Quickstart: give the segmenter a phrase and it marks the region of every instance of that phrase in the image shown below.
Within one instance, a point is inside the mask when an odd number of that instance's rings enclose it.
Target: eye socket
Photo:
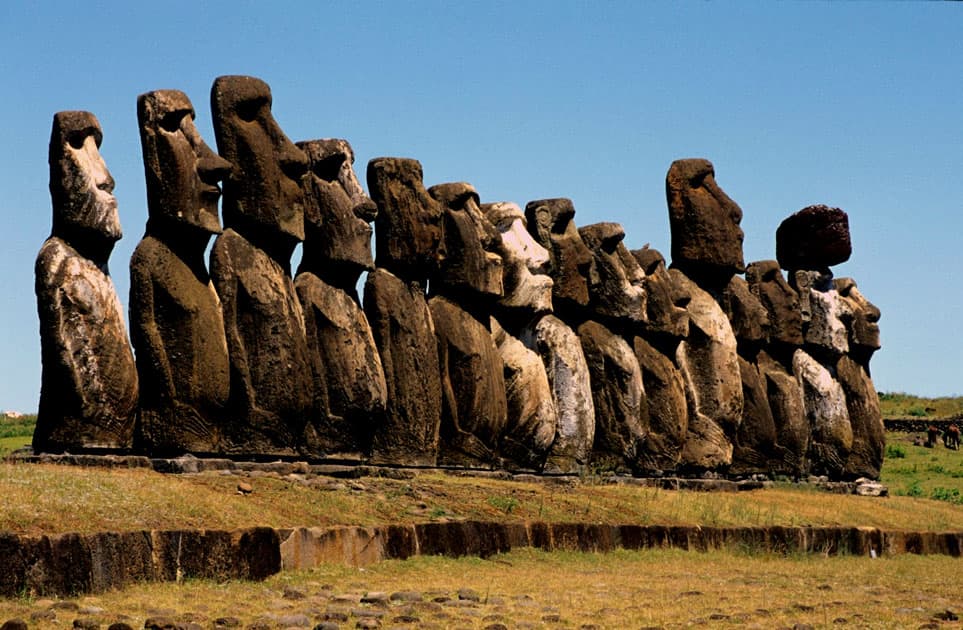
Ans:
[[[338,180],[342,168],[347,159],[344,154],[336,153],[314,161],[311,166],[312,172],[318,177],[328,182],[333,182]]]
[[[245,122],[252,122],[257,118],[263,104],[260,100],[248,100],[237,103],[236,112],[238,117]]]
[[[73,149],[78,150],[82,149],[87,138],[89,134],[82,132],[76,132],[68,135],[67,140],[69,144]]]
[[[160,127],[167,132],[172,133],[179,131],[181,122],[186,114],[183,112],[171,112],[164,115],[160,122]]]

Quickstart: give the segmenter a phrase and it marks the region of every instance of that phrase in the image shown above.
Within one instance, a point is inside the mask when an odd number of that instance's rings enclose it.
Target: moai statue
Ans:
[[[736,340],[730,323],[718,302],[733,276],[744,271],[742,245],[744,234],[739,226],[742,216],[741,208],[716,185],[712,163],[703,159],[686,159],[673,162],[666,176],[666,190],[672,240],[672,278],[691,298],[687,306],[690,322],[688,338],[679,345],[677,361],[686,381],[690,423],[681,465],[691,469],[723,469],[731,463],[733,445],[741,420],[744,403]]]
[[[543,316],[521,335],[522,342],[541,356],[545,364],[558,415],[557,433],[544,469],[549,472],[574,472],[589,462],[595,434],[595,413],[588,366],[575,330],[553,314]],[[556,314],[578,321],[589,303],[589,286],[598,282],[593,256],[581,239],[574,222],[575,208],[569,199],[557,198],[529,202],[525,209],[528,230],[536,242],[549,252],[549,272],[553,281],[553,308]]]
[[[121,306],[108,271],[108,257],[122,233],[113,192],[114,182],[99,152],[103,134],[95,116],[89,112],[65,111],[54,115],[49,151],[50,187],[53,209],[52,233],[38,252],[35,273],[42,356],[42,380],[37,423],[32,442],[35,452],[57,452],[93,448],[124,449],[131,447],[138,394],[137,372],[126,331]]]
[[[494,307],[496,315],[492,317],[492,334],[502,361],[508,412],[508,424],[503,435],[500,450],[507,467],[520,466],[526,469],[541,470],[554,440],[558,422],[558,415],[545,367],[539,355],[524,345],[518,337],[522,330],[532,327],[539,318],[552,312],[552,280],[545,272],[549,259],[548,251],[533,240],[526,227],[524,215],[518,205],[507,201],[481,205],[486,217],[500,234],[500,243],[495,250],[503,260],[503,294]]]
[[[870,376],[869,359],[880,347],[879,326],[880,310],[862,295],[851,278],[839,278],[834,281],[834,285],[841,299],[849,306],[852,316],[847,322],[849,353],[842,356],[836,366],[837,377],[845,392],[848,411],[853,433],[853,445],[845,465],[844,474],[847,478],[865,477],[878,480],[885,450],[885,432],[879,405],[878,395]]]
[[[810,461],[812,472],[840,479],[853,444],[853,433],[844,391],[836,375],[836,364],[849,349],[844,320],[851,316],[848,304],[841,299],[833,284],[829,267],[847,260],[851,252],[848,219],[842,210],[825,206],[810,206],[785,219],[777,230],[777,258],[781,267],[788,271],[790,285],[799,293],[805,345],[793,355],[794,372],[802,385],[807,415],[811,429]]]
[[[733,475],[743,475],[784,473],[787,467],[786,462],[790,455],[786,449],[778,445],[776,423],[768,399],[765,376],[759,362],[761,354],[769,339],[771,327],[768,313],[757,296],[752,293],[746,280],[739,276],[733,276],[721,296],[721,303],[730,321],[737,343],[737,349],[744,401],[742,416],[734,441],[733,460],[728,472]]]
[[[747,265],[746,277],[750,290],[767,311],[769,325],[768,343],[756,355],[756,364],[765,382],[766,394],[776,431],[776,442],[783,451],[785,468],[775,467],[773,471],[798,478],[808,471],[808,453],[811,430],[807,419],[802,387],[793,372],[793,355],[804,343],[798,293],[787,283],[776,260],[762,260]]]
[[[285,135],[271,114],[271,93],[267,84],[253,77],[225,76],[217,78],[212,86],[211,100],[215,134],[219,153],[233,165],[224,183],[223,215],[225,231],[215,239],[211,254],[211,274],[222,304],[231,371],[231,411],[234,422],[226,428],[225,451],[253,455],[294,455],[304,439],[305,424],[312,408],[313,382],[303,316],[290,273],[290,259],[296,245],[304,239],[304,205],[301,181],[307,170],[307,158]]]
[[[477,191],[468,183],[451,183],[434,186],[427,191],[444,209],[444,249],[447,255],[431,278],[429,306],[438,341],[443,400],[439,458],[439,463],[472,466],[490,466],[494,464],[502,436],[508,421],[506,393],[502,362],[491,329],[491,312],[494,301],[502,295],[503,260],[495,253],[500,235],[481,212]]]
[[[305,448],[314,455],[331,454],[358,455],[369,452],[372,432],[383,423],[387,392],[384,374],[372,332],[361,306],[356,287],[362,272],[375,270],[371,250],[372,221],[377,217],[377,206],[363,191],[353,168],[354,154],[347,141],[338,138],[300,142],[296,145],[308,156],[309,172],[303,182],[305,197],[305,236],[302,259],[294,282],[304,315],[308,345],[314,373],[315,411],[309,427]]]
[[[137,448],[153,455],[190,452],[217,453],[230,392],[230,369],[221,304],[205,265],[204,254],[211,236],[222,232],[218,215],[219,185],[232,167],[205,144],[194,124],[195,111],[188,97],[178,90],[159,90],[138,96],[137,107],[145,171],[149,217],[144,235],[130,261],[131,282],[130,297],[131,334],[141,386]]]
[[[442,407],[442,389],[437,338],[425,294],[426,281],[444,254],[442,247],[442,221],[445,210],[424,189],[421,164],[414,159],[394,158],[377,158],[368,163],[367,178],[369,191],[378,208],[376,221],[376,269],[368,274],[364,292],[363,304],[383,366],[387,389],[385,421],[373,430],[372,458],[373,462],[409,465],[435,465],[437,461]]]
[[[631,252],[645,274],[644,285],[646,296],[646,317],[632,341],[635,354],[640,366],[649,412],[649,429],[645,451],[649,468],[653,471],[673,471],[679,465],[688,427],[688,410],[685,385],[681,372],[674,361],[680,342],[688,336],[689,319],[686,307],[690,297],[676,288],[666,268],[664,258],[658,250],[646,247]]]
[[[590,298],[587,310],[588,319],[578,327],[578,334],[590,373],[596,424],[593,459],[596,463],[608,469],[638,472],[651,470],[652,466],[645,455],[649,421],[649,414],[640,367],[632,346],[625,338],[645,319],[644,273],[638,263],[626,250],[623,241],[625,234],[621,225],[614,223],[598,223],[578,229],[581,239],[593,254],[599,281],[590,286]]]

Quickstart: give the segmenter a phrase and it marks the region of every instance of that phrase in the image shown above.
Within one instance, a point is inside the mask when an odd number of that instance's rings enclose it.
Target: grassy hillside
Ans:
[[[881,412],[884,418],[910,417],[929,418],[937,419],[963,416],[963,397],[948,397],[926,398],[900,392],[880,392],[879,397]]]

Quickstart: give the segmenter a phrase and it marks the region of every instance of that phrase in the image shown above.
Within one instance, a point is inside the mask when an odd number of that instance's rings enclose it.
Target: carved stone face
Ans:
[[[503,293],[503,259],[496,253],[500,248],[500,235],[480,210],[478,192],[468,183],[448,183],[430,187],[429,194],[446,208],[444,230],[446,257],[441,266],[439,280],[443,286],[491,297],[501,297]]]
[[[195,113],[191,102],[184,93],[176,90],[158,90],[138,96],[138,115],[148,195],[149,216],[198,228],[208,233],[221,233],[221,227],[218,215],[218,201],[221,191],[217,184],[229,174],[231,165],[211,150],[201,137],[194,124]]]
[[[80,111],[66,111],[55,114],[49,150],[50,188],[53,204],[53,234],[65,238],[75,246],[90,244],[109,253],[113,245],[122,235],[116,200],[112,193],[115,184],[99,151],[102,140],[102,132],[98,121],[92,113]],[[75,243],[76,238],[86,243]]]
[[[430,196],[424,187],[421,163],[414,159],[381,157],[371,160],[368,165],[367,180],[370,193],[378,208],[378,214],[375,221],[377,266],[410,280],[422,280],[436,268],[439,261],[445,257],[442,227],[444,208]]]
[[[593,254],[599,281],[590,287],[590,309],[595,315],[638,323],[646,320],[646,298],[644,286],[644,273],[638,263],[626,250],[623,242],[625,234],[622,226],[616,223],[598,223],[578,229],[583,242]]]
[[[688,335],[689,316],[685,307],[690,297],[675,287],[666,267],[664,258],[658,250],[646,247],[631,252],[645,275],[646,308],[647,318],[645,330],[655,333],[665,334],[671,337],[683,338]]]
[[[706,159],[684,159],[673,162],[666,177],[666,192],[669,211],[672,246],[672,263],[688,274],[697,276],[727,277],[745,270],[742,247],[744,234],[739,226],[742,218],[742,212],[739,206],[722,191],[715,181],[713,164]]]
[[[537,242],[549,252],[550,262],[549,272],[554,282],[553,297],[561,302],[579,306],[587,306],[589,302],[589,286],[598,282],[598,275],[591,252],[582,241],[574,222],[575,210],[571,200],[563,198],[529,201],[525,209],[528,230]]]
[[[771,260],[752,262],[746,269],[746,277],[750,290],[759,300],[768,313],[770,325],[770,341],[788,346],[798,347],[804,344],[802,320],[799,296],[782,275],[778,262]]]
[[[259,79],[243,76],[224,76],[216,79],[212,88],[211,101],[215,134],[220,154],[232,163],[233,169],[224,184],[224,223],[230,227],[245,226],[245,230],[265,229],[294,243],[304,239],[304,219],[303,194],[300,183],[307,170],[307,158],[285,135],[271,114],[272,97],[269,86]]]
[[[852,317],[848,324],[848,339],[851,350],[859,350],[872,353],[881,347],[878,322],[881,315],[879,309],[865,298],[858,289],[855,281],[850,278],[840,278],[834,280],[834,285],[841,299],[846,302],[852,312]]]
[[[801,311],[803,316],[805,344],[832,355],[842,355],[849,351],[846,321],[852,317],[851,307],[840,296],[834,287],[831,274],[823,271],[795,271],[792,275],[794,287],[800,295]],[[807,295],[809,300],[803,298],[804,291]]]
[[[722,305],[731,324],[735,337],[740,344],[747,344],[755,346],[768,339],[770,330],[768,313],[758,298],[752,294],[745,279],[740,276],[733,276],[723,293]]]
[[[528,231],[524,215],[519,205],[509,202],[482,204],[482,210],[489,221],[500,232],[501,246],[499,252],[503,260],[503,276],[504,296],[498,301],[502,307],[522,310],[534,315],[552,312],[552,294],[553,280],[545,273],[549,262],[549,252],[536,242]]]
[[[371,249],[372,222],[377,217],[377,206],[364,192],[353,169],[354,157],[353,151],[347,141],[340,139],[322,139],[296,143],[298,147],[308,156],[309,174],[303,181],[305,192],[305,252],[309,249],[315,251],[318,261],[328,262],[343,269],[356,280],[362,271],[375,269]]]

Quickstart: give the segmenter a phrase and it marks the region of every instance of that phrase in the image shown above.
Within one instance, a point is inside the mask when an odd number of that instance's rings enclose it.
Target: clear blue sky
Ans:
[[[122,301],[127,306],[129,256],[144,231],[146,201],[135,105],[137,95],[153,89],[180,88],[194,101],[199,129],[213,147],[208,94],[215,76],[244,73],[262,78],[273,88],[275,117],[292,140],[344,136],[354,146],[362,182],[368,159],[384,155],[414,157],[423,162],[426,184],[470,180],[485,201],[571,197],[579,226],[599,221],[622,222],[630,248],[649,243],[668,254],[670,242],[663,181],[668,167],[678,157],[706,157],[715,163],[718,184],[744,209],[745,260],[774,258],[774,231],[784,217],[814,202],[838,206],[849,212],[854,254],[834,271],[855,278],[864,294],[881,308],[883,345],[871,364],[877,389],[935,395],[963,393],[961,262],[963,258],[963,5],[958,3],[496,2],[21,2],[0,2],[0,75],[2,79],[0,165],[3,215],[0,409],[36,410],[40,378],[39,337],[33,285],[33,261],[50,228],[47,151],[52,116],[58,110],[87,109],[98,115],[104,130],[102,153],[114,177],[124,235],[109,264]]]

